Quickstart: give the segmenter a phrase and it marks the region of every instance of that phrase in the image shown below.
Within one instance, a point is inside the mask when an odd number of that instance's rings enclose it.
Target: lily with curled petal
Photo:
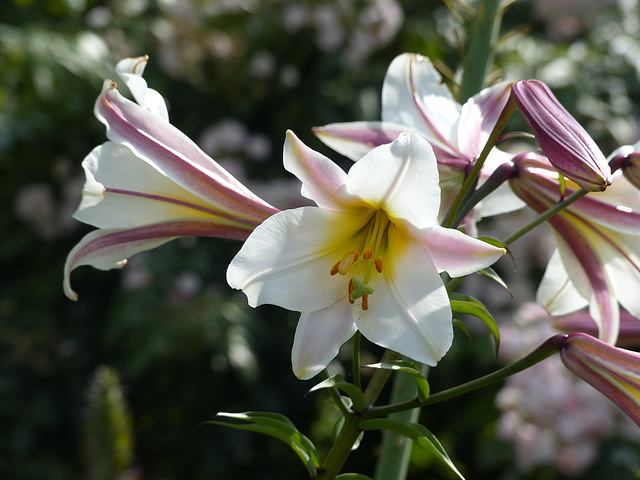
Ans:
[[[623,349],[612,346],[584,333],[572,333],[567,335],[559,354],[565,366],[575,374],[605,395],[620,407],[624,412],[640,426],[640,353]]]
[[[491,265],[505,251],[452,229],[441,228],[437,223],[440,201],[436,161],[429,143],[416,134],[402,134],[392,143],[375,148],[352,166],[347,174],[329,159],[307,147],[292,133],[288,131],[284,151],[284,167],[302,181],[302,194],[316,203],[318,207],[304,207],[277,213],[254,230],[228,268],[227,279],[231,286],[244,291],[251,306],[269,303],[302,313],[295,335],[292,355],[293,371],[299,378],[308,379],[323,370],[358,328],[368,340],[432,366],[446,353],[452,341],[452,314],[447,293],[438,272],[446,271],[453,276],[463,276]]]
[[[382,122],[362,122],[338,123],[315,128],[314,131],[322,141],[335,150],[353,160],[358,160],[374,147],[392,141],[402,132],[416,132],[425,137],[432,146],[437,159],[442,193],[443,213],[447,211],[465,178],[484,147],[509,98],[511,82],[502,82],[485,89],[471,98],[463,106],[457,103],[429,59],[420,55],[405,53],[395,58],[390,65],[384,80],[382,92]],[[489,216],[519,209],[524,205],[506,186],[499,188],[480,204],[480,216]],[[514,156],[493,147],[483,167],[480,176],[481,183],[500,165],[510,160]]]
[[[553,232],[557,247],[548,264],[537,294],[537,299],[551,315],[563,315],[587,306],[598,327],[600,339],[614,345],[618,337],[620,316],[618,302],[634,317],[640,318],[640,223],[640,193],[617,171],[613,176],[613,183],[605,192],[591,193],[575,202],[548,220]],[[509,182],[514,192],[539,214],[543,212],[561,199],[558,175],[545,157],[531,153],[515,165],[515,175]],[[567,195],[579,188],[576,184],[567,180]]]
[[[117,71],[131,91],[138,104],[126,99],[117,91],[114,83],[107,80],[95,106],[95,115],[106,127],[109,141],[95,148],[82,162],[86,177],[81,204],[74,215],[76,219],[99,228],[84,237],[69,253],[64,270],[64,291],[68,297],[75,300],[77,295],[70,286],[70,271],[82,265],[90,265],[103,270],[122,267],[133,254],[156,247],[178,237],[195,235],[244,240],[256,226],[278,210],[255,195],[207,155],[191,140],[169,123],[166,105],[158,92],[148,88],[142,76],[147,59],[142,57],[118,62]]]

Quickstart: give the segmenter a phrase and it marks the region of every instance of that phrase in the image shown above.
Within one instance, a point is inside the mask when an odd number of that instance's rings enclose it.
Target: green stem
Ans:
[[[458,97],[459,102],[463,104],[472,96],[483,89],[488,69],[493,60],[493,45],[497,38],[501,23],[500,6],[500,0],[485,0],[479,2],[468,45],[465,61],[464,74]]]
[[[358,425],[363,415],[354,412],[350,412],[338,436],[327,455],[323,463],[323,469],[316,478],[318,480],[333,480],[338,475],[350,453],[361,432]],[[376,369],[364,392],[365,401],[366,405],[373,405],[382,391],[392,372],[391,370],[383,369]],[[381,360],[383,362],[391,361],[399,359],[400,355],[388,349]]]
[[[412,444],[412,440],[394,432],[384,431],[382,436],[381,453],[375,469],[374,480],[402,480],[406,478]],[[391,403],[399,403],[416,397],[417,389],[414,381],[409,374],[398,372],[394,378]],[[405,423],[417,423],[420,413],[420,408],[392,413],[388,417]],[[421,373],[426,376],[429,367],[424,366]]]
[[[567,197],[557,203],[553,206],[513,233],[503,240],[504,245],[508,245],[524,235],[540,224],[547,220],[590,192],[582,188],[575,191]]]
[[[353,338],[352,351],[352,368],[353,384],[361,390],[360,359],[360,353],[361,335],[360,331],[356,331]]]
[[[470,191],[480,173],[482,167],[489,153],[493,147],[512,114],[516,110],[517,106],[516,102],[510,96],[501,113],[482,151],[476,160],[471,171],[465,180],[461,188],[453,202],[447,216],[444,226],[451,228],[457,226],[454,222],[461,205]]]
[[[396,404],[371,408],[363,415],[362,419],[376,418],[396,412],[400,412],[437,403],[487,386],[497,382],[526,369],[538,363],[552,355],[559,352],[564,344],[566,338],[566,334],[558,334],[548,339],[533,352],[516,362],[495,372],[482,377],[444,391],[431,395],[426,401],[420,402],[417,398]]]
[[[342,397],[338,391],[333,388],[329,388],[328,390],[331,397],[334,402],[345,418],[347,418],[351,415],[351,411],[349,407],[345,403]],[[323,380],[327,380],[330,376],[326,368],[321,373]]]

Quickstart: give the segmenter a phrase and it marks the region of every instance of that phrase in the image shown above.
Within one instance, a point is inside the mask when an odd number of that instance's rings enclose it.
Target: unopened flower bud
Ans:
[[[640,426],[640,354],[636,352],[622,349],[603,342],[589,335],[575,332],[568,335],[560,353],[563,363],[568,369],[608,397],[615,403],[633,420]]]
[[[564,108],[546,85],[538,80],[529,80],[516,82],[512,87],[512,93],[527,123],[531,129],[540,147],[557,171],[588,191],[603,191],[611,184],[611,171],[606,159],[594,141],[585,130],[568,111]]]

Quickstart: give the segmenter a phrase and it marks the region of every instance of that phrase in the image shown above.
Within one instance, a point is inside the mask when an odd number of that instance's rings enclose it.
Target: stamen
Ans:
[[[368,295],[363,295],[362,300],[361,306],[364,311],[368,310]]]
[[[342,275],[346,275],[353,264],[359,259],[360,253],[356,250],[354,251],[350,251],[344,254],[344,255],[340,262],[338,262],[338,272]],[[333,272],[333,267],[332,270]]]
[[[373,255],[373,250],[370,248],[366,248],[363,253],[363,258],[369,260],[367,259],[371,259]]]
[[[378,258],[374,260],[374,264],[377,272],[380,273],[382,273],[383,263],[382,259]]]
[[[339,270],[339,266],[341,262],[339,260],[331,269],[330,274],[333,276],[337,274]]]
[[[355,301],[351,299],[351,295],[354,290],[354,284],[353,279],[350,279],[348,286],[348,295],[349,301],[352,305],[354,302]]]

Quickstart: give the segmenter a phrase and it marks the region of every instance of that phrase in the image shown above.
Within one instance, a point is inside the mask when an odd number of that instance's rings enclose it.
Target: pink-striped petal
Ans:
[[[214,219],[204,219],[190,220],[186,219],[166,222],[127,229],[100,229],[87,234],[68,254],[64,269],[64,280],[63,285],[65,293],[71,300],[77,300],[77,293],[71,288],[70,279],[70,272],[79,266],[88,265],[101,270],[105,270],[124,267],[126,259],[137,253],[157,247],[178,237],[187,236],[206,236],[239,240],[245,240],[253,229],[245,226]]]
[[[332,149],[341,154],[354,161],[358,160],[375,147],[394,141],[402,132],[414,130],[412,128],[402,125],[385,122],[351,122],[347,123],[336,123],[313,128],[313,131],[319,139]]]
[[[112,83],[107,81],[95,109],[96,116],[107,126],[107,136],[113,141],[127,146],[138,156],[152,165],[183,188],[219,209],[247,219],[265,218],[278,211],[259,198],[210,158],[185,135],[177,129],[119,94]]]
[[[421,132],[436,149],[441,149],[455,156],[458,150],[457,139],[457,128],[461,107],[453,98],[447,86],[443,83],[441,77],[428,58],[413,54],[402,54],[394,59],[390,65],[385,78],[382,91],[382,121],[408,126],[413,131]]]
[[[640,354],[635,352],[615,347],[584,333],[572,333],[566,336],[565,344],[560,353],[564,365],[570,370],[609,398],[640,426]]]
[[[462,106],[458,128],[458,145],[461,152],[468,158],[472,159],[477,157],[484,147],[510,95],[511,82],[505,81],[486,88],[471,98]]]

